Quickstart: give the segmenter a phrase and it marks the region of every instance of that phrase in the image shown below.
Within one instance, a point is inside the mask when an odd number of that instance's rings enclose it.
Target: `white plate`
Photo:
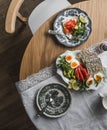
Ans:
[[[67,51],[62,54],[59,56],[58,57],[56,60],[56,65],[59,64],[60,56],[66,56],[67,54],[71,54],[76,55],[79,51],[80,53],[80,50],[72,51],[67,50]],[[57,72],[68,85],[69,83],[69,79],[64,76],[62,70],[58,68],[57,71]]]
[[[64,53],[57,57],[56,62],[56,66],[59,64],[60,56],[66,56],[68,54],[76,55],[79,51],[80,53],[80,50],[72,51],[67,50],[67,51],[64,52]],[[65,83],[69,84],[69,79],[64,76],[62,70],[59,68],[57,68],[57,74],[61,76],[61,77],[64,81]],[[102,86],[103,82],[102,80],[101,84],[100,82],[96,88],[95,85],[93,85],[86,89],[87,90],[96,90],[100,87]],[[104,69],[106,69],[105,66]]]

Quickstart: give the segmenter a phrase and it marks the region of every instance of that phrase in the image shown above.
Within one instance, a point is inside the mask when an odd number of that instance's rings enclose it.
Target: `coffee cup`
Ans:
[[[105,95],[101,93],[99,93],[99,94],[102,99],[102,103],[103,107],[107,110],[107,95]]]

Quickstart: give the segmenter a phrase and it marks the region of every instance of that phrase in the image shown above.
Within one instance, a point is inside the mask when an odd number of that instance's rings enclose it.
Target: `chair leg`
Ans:
[[[26,23],[28,19],[25,17],[24,17],[18,12],[17,16],[21,22]]]

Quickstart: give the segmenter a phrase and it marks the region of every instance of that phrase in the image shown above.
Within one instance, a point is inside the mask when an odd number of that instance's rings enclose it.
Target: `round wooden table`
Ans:
[[[89,1],[84,1],[70,6],[79,8],[83,10],[88,14],[92,21],[92,32],[89,38],[86,42],[79,46],[74,48],[69,48],[59,44],[55,37],[51,35],[48,34],[48,29],[52,29],[52,25],[56,15],[53,16],[44,23],[36,32],[33,36],[28,45],[25,51],[22,61],[20,71],[20,80],[24,79],[28,76],[39,71],[41,69],[49,66],[53,63],[54,63],[58,55],[62,53],[66,50],[76,50],[86,48],[92,45],[93,44],[100,42],[102,40],[107,37],[107,0],[87,0]],[[36,20],[35,23],[36,25]]]

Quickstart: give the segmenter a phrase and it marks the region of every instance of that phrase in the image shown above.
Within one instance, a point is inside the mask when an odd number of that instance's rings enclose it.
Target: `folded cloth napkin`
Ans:
[[[59,118],[53,119],[42,117],[36,118],[36,114],[37,114],[35,107],[35,96],[37,92],[41,87],[46,85],[50,83],[62,83],[64,84],[63,80],[56,74],[56,70],[55,65],[53,65],[51,66],[40,71],[40,72],[28,77],[24,80],[20,81],[16,83],[16,86],[20,95],[21,95],[22,101],[24,105],[26,111],[29,117],[38,130],[107,130],[107,110],[104,109],[102,105],[101,98],[98,94],[100,90],[101,92],[106,86],[107,88],[107,80],[103,83],[99,89],[95,91],[83,92],[79,92],[73,91],[71,92],[72,102],[70,108],[67,113],[63,116]],[[107,68],[106,55],[107,57],[107,52],[104,52],[98,56],[101,58],[103,66],[106,66]],[[105,72],[107,76],[107,69],[105,69],[106,70]]]

